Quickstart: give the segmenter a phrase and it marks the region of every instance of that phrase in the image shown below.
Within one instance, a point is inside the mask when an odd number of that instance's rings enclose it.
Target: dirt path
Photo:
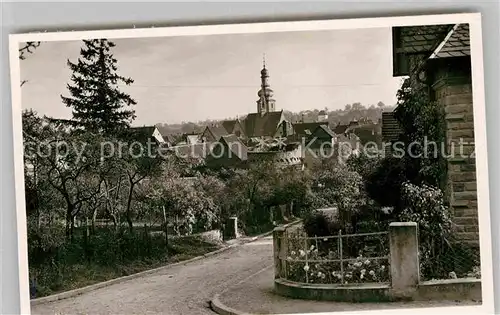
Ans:
[[[45,304],[33,305],[32,310],[33,315],[52,314],[146,314],[199,315],[215,314],[209,308],[208,301],[216,294],[238,283],[272,265],[272,236],[234,248],[220,254],[165,270],[139,278],[130,280],[103,288],[72,298]]]

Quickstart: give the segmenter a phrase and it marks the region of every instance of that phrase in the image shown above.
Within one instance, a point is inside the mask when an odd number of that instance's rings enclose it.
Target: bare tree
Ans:
[[[27,42],[20,48],[19,49],[19,59],[21,60],[25,60],[27,54],[32,54],[37,47],[39,47],[40,43],[41,42],[37,41],[35,42]],[[21,86],[22,86],[28,81],[26,80],[22,80],[21,82]]]

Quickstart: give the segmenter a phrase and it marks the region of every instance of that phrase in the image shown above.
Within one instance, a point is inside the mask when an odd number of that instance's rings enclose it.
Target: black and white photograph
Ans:
[[[449,14],[437,16],[237,24],[78,32],[30,33],[10,36],[11,70],[17,171],[16,186],[18,219],[27,233],[17,236],[27,265],[20,269],[30,298],[31,314],[169,314],[173,315],[248,314],[309,314],[370,311],[398,312],[479,312],[492,309],[492,268],[488,192],[480,16],[476,14]]]

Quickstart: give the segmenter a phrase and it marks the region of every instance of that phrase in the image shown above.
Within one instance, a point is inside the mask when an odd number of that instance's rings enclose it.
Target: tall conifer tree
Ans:
[[[111,48],[115,47],[114,43],[106,39],[96,39],[92,40],[83,40],[85,46],[81,48],[79,60],[75,64],[68,59],[68,65],[73,72],[70,82],[67,86],[71,96],[67,97],[61,95],[63,101],[66,106],[72,108],[73,120],[78,127],[82,127],[89,131],[98,132],[114,132],[129,126],[135,116],[135,112],[131,107],[137,103],[127,94],[119,90],[119,84],[130,85],[134,81],[130,78],[123,77],[117,74],[117,61],[111,52]]]

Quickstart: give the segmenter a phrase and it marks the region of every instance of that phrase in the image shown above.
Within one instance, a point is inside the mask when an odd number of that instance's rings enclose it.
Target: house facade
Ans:
[[[393,59],[394,63],[393,72],[394,76],[410,76],[411,86],[424,86],[428,91],[430,98],[444,108],[446,127],[446,146],[448,158],[447,165],[447,198],[452,211],[456,234],[462,241],[476,245],[479,243],[479,235],[475,156],[474,155],[474,133],[472,93],[472,82],[470,48],[469,24],[458,24],[454,25],[419,26],[411,27],[393,27]]]

